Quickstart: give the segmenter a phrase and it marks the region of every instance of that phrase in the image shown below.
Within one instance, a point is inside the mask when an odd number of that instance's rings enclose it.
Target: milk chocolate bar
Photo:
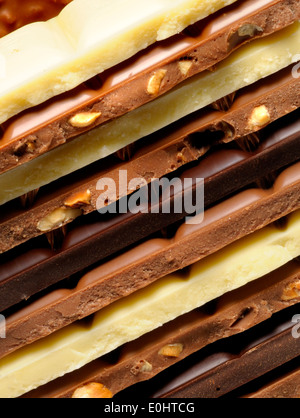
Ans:
[[[104,259],[162,229],[184,218],[188,213],[176,213],[172,209],[170,214],[163,214],[161,210],[156,215],[150,207],[148,213],[144,213],[104,216],[97,213],[88,215],[80,224],[73,224],[58,248],[51,250],[47,244],[45,239],[43,244],[40,239],[30,242],[25,246],[3,254],[1,258],[0,283],[0,312],[11,306],[68,277]],[[169,197],[165,195],[164,200],[171,199],[170,209],[175,207],[174,199],[181,199],[185,196],[190,195],[193,201],[196,187],[196,178],[205,178],[205,208],[251,184],[288,165],[298,159],[300,154],[299,128],[300,124],[299,109],[264,129],[260,135],[260,144],[256,150],[251,152],[242,151],[229,144],[215,148],[201,161],[193,167],[188,167],[181,173],[177,174],[183,182],[185,178],[193,179],[192,189],[187,188],[183,190],[184,195],[174,196],[173,191]],[[160,208],[164,205],[161,200]]]
[[[267,190],[249,189],[221,203],[206,211],[204,222],[198,225],[183,224],[178,229],[173,239],[155,239],[149,240],[90,271],[81,278],[73,289],[61,288],[42,296],[27,306],[12,314],[7,320],[7,335],[5,340],[0,340],[0,352],[2,356],[49,334],[75,321],[88,316],[122,298],[150,285],[166,275],[184,268],[208,256],[280,218],[299,207],[299,162],[283,172],[276,181],[273,188]],[[284,250],[279,259],[287,255]]]
[[[16,351],[0,360],[1,371],[0,390],[3,397],[13,397],[18,396],[69,372],[73,371],[95,359],[110,352],[127,342],[132,341],[181,315],[205,304],[219,296],[260,278],[264,275],[271,272],[300,255],[300,211],[288,217],[286,229],[280,231],[276,226],[266,228],[238,241],[203,261],[193,265],[190,270],[170,275],[99,311],[85,321],[78,321],[38,341]],[[30,331],[36,332],[37,328]]]
[[[81,83],[129,58],[157,41],[166,39],[180,32],[190,25],[206,17],[210,14],[237,1],[235,0],[211,0],[209,4],[202,0],[156,0],[152,2],[145,0],[131,0],[127,1],[115,0],[113,9],[108,0],[89,0],[88,8],[85,0],[74,0],[61,11],[60,15],[48,21],[27,25],[0,39],[1,56],[5,63],[4,72],[0,81],[0,93],[2,104],[0,111],[0,124],[17,113],[31,106],[41,103],[54,96],[74,88]]]
[[[73,137],[105,122],[120,116],[148,102],[170,90],[182,81],[211,67],[225,58],[234,50],[250,40],[270,34],[291,24],[300,17],[300,5],[296,0],[290,1],[269,0],[262,3],[260,0],[248,0],[237,2],[227,8],[186,29],[183,33],[163,42],[157,43],[152,47],[119,66],[107,71],[80,87],[51,101],[27,111],[2,125],[3,133],[1,144],[0,173],[28,161],[69,140]],[[149,94],[146,87],[154,74],[163,68],[166,74],[156,94]],[[86,123],[75,123],[76,115],[88,118]]]
[[[116,396],[127,388],[134,385],[139,382],[150,380],[144,391],[143,386],[137,387],[140,400],[148,395],[148,389],[156,390],[160,385],[156,388],[151,379],[168,369],[174,364],[179,363],[193,354],[217,341],[243,332],[268,319],[276,313],[299,302],[299,294],[294,294],[290,291],[299,287],[300,274],[299,261],[296,260],[260,279],[221,297],[206,306],[182,316],[133,342],[126,344],[107,356],[98,359],[76,371],[56,380],[29,393],[23,397],[48,398],[54,398],[71,397],[78,387],[84,387],[91,382],[101,383],[110,390],[112,395]],[[158,353],[163,347],[173,346],[181,344],[183,349],[179,356],[163,356]]]
[[[232,398],[231,392],[245,384],[299,357],[300,351],[300,340],[293,337],[293,329],[295,325],[292,321],[293,317],[298,314],[300,305],[298,304],[293,307],[282,311],[267,321],[241,334],[219,342],[197,353],[191,357],[160,375],[152,381],[150,385],[142,385],[139,392],[138,386],[134,388],[135,397],[148,397],[147,396],[162,398],[219,398],[227,394],[226,398]],[[130,397],[130,392],[125,392],[121,395]]]
[[[300,23],[296,23],[266,38],[256,40],[242,47],[221,63],[214,72],[204,72],[191,78],[153,101],[148,103],[143,106],[77,137],[75,139],[5,173],[0,176],[0,203],[3,204],[8,201],[40,187],[103,158],[195,111],[205,107],[219,99],[261,79],[277,72],[294,62],[298,56],[298,41],[300,30]],[[270,116],[267,108],[263,107],[256,110],[249,121],[249,128],[253,127],[259,129],[269,122]]]
[[[299,81],[292,76],[292,66],[276,74],[236,93],[235,99],[230,109],[226,112],[207,109],[196,113],[135,144],[135,153],[129,162],[118,163],[114,157],[106,159],[100,171],[97,163],[63,180],[41,189],[33,207],[24,211],[16,210],[16,202],[1,207],[0,235],[1,237],[0,252],[6,251],[30,239],[57,228],[56,221],[52,226],[48,226],[49,231],[44,231],[39,226],[41,221],[53,212],[60,208],[64,209],[66,202],[89,195],[79,209],[71,213],[70,219],[65,219],[65,224],[69,223],[74,217],[99,209],[97,183],[101,177],[108,177],[114,180],[117,186],[117,200],[129,193],[127,186],[121,188],[119,170],[127,170],[128,183],[132,178],[142,178],[149,183],[154,178],[158,178],[173,171],[189,162],[196,160],[208,151],[210,147],[219,142],[228,142],[236,140],[244,147],[253,148],[259,140],[256,134],[257,128],[249,129],[248,122],[256,108],[263,106],[267,108],[270,115],[270,122],[275,120],[299,107],[300,87]],[[290,158],[297,156],[297,147],[294,151],[286,152],[286,164],[293,162]],[[111,203],[114,198],[108,194],[107,198]],[[58,218],[59,225],[63,224],[62,220]],[[240,138],[246,135],[245,139]]]

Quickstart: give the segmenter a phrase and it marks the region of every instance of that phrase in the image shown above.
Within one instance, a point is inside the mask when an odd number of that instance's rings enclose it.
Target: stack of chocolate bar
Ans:
[[[300,310],[300,0],[56,0],[0,0],[0,313],[0,398],[127,398],[132,394],[141,398],[299,397]]]

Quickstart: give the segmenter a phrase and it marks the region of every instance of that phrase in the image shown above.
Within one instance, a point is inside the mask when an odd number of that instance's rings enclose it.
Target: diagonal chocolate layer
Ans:
[[[230,245],[218,252],[193,265],[189,269],[169,275],[99,311],[92,316],[72,324],[1,359],[1,393],[3,397],[14,397],[19,396],[67,373],[71,372],[127,343],[184,314],[205,304],[230,291],[256,280],[297,258],[300,253],[300,211],[297,211],[285,218],[285,227],[276,224],[270,225]],[[181,345],[172,351],[182,351]],[[169,349],[165,349],[162,355],[168,355]]]
[[[269,373],[261,379],[257,379],[251,386],[251,393],[241,396],[243,398],[247,398],[272,399],[276,398],[291,399],[300,399],[300,375],[299,358],[295,361],[291,362],[286,365],[281,367],[274,371]],[[242,387],[240,391],[244,391]]]
[[[240,1],[197,24],[188,28],[185,32],[170,39],[156,44],[128,61],[110,70],[69,92],[13,118],[2,125],[3,134],[0,144],[0,173],[4,172],[24,163],[64,143],[74,137],[109,120],[120,116],[158,97],[171,89],[182,81],[211,67],[229,56],[231,52],[252,39],[268,35],[289,25],[300,18],[300,6],[297,0],[246,0]],[[162,70],[166,72],[157,92],[149,94],[149,81]],[[91,116],[88,123],[74,123],[72,118],[78,114],[86,112]]]
[[[24,246],[2,255],[0,259],[0,312],[50,286],[104,259],[160,230],[182,219],[187,213],[175,213],[173,209],[170,214],[153,214],[149,209],[149,213],[144,213],[104,216],[97,213],[88,215],[80,224],[74,223],[64,239],[60,248],[52,250],[39,239],[31,242]],[[196,178],[205,178],[205,207],[209,207],[225,197],[266,176],[271,172],[278,170],[298,159],[300,154],[299,129],[300,125],[299,116],[299,110],[266,128],[260,133],[261,145],[254,152],[245,152],[233,147],[229,144],[212,150],[199,164],[193,167],[188,167],[179,175],[182,181],[189,178],[193,179],[193,187],[184,189],[184,196],[195,196]],[[171,198],[171,208],[181,196],[176,197],[172,191]]]
[[[0,207],[1,218],[0,223],[0,252],[6,251],[30,239],[40,235],[44,233],[39,227],[40,221],[58,208],[63,208],[71,196],[90,194],[90,200],[81,206],[82,213],[86,214],[96,210],[99,193],[96,186],[100,178],[108,177],[115,181],[117,188],[117,200],[128,194],[127,184],[119,191],[120,187],[119,170],[127,170],[128,181],[134,178],[142,178],[149,182],[154,178],[159,178],[189,162],[197,160],[208,150],[210,146],[218,142],[229,142],[257,131],[258,127],[249,128],[249,122],[254,109],[262,105],[267,107],[270,114],[270,122],[300,107],[300,81],[292,76],[292,66],[280,72],[249,87],[237,92],[235,100],[232,106],[227,112],[206,109],[190,116],[137,143],[137,152],[129,162],[119,163],[113,158],[109,158],[102,162],[100,171],[98,163],[65,178],[41,189],[33,207],[26,210],[16,210],[16,201]],[[49,231],[58,228],[54,222],[53,228],[49,227]],[[113,196],[107,195],[108,201],[113,201]],[[297,156],[297,149],[294,150],[293,156]],[[288,156],[286,164],[292,162]]]
[[[293,329],[295,325],[292,321],[293,317],[298,314],[300,304],[276,314],[273,318],[242,334],[220,342],[201,351],[192,357],[170,369],[151,382],[151,386],[145,387],[141,386],[141,392],[135,387],[135,396],[149,396],[164,398],[219,398],[249,382],[299,357],[300,353],[300,340],[293,337]],[[123,397],[131,395],[124,392]]]
[[[64,8],[66,4],[70,3],[73,0],[2,0],[0,4],[0,38],[28,24],[39,21],[46,21],[58,15],[60,11]]]
[[[134,391],[136,383],[148,380],[158,375],[159,381],[161,372],[169,373],[170,367],[175,364],[183,361],[197,351],[208,346],[207,351],[211,350],[211,344],[226,337],[241,333],[266,320],[276,313],[299,302],[299,295],[289,293],[291,289],[299,287],[300,277],[300,267],[298,261],[294,261],[261,279],[223,296],[203,308],[191,312],[132,342],[125,345],[109,355],[95,361],[77,371],[56,380],[25,395],[25,397],[48,398],[71,397],[76,388],[91,382],[97,382],[104,385],[115,395],[132,385]],[[173,346],[177,344],[184,347],[178,356],[164,356],[159,353],[163,347]],[[139,398],[145,398],[147,394],[142,385],[139,394]],[[154,391],[158,387],[150,381],[146,388]]]
[[[174,2],[159,0],[151,2],[140,0],[114,0],[114,9],[108,0],[89,0],[87,8],[86,0],[73,0],[60,14],[49,21],[28,25],[0,39],[2,57],[5,62],[0,83],[1,104],[0,115],[1,123],[25,109],[44,102],[49,99],[73,88],[100,73],[124,61],[157,41],[166,39],[181,32],[188,26],[233,3],[238,0],[212,0],[208,3],[204,0],[178,0]]]
[[[75,321],[88,316],[96,312],[115,301],[147,286],[170,273],[191,265],[213,253],[296,210],[300,207],[300,179],[299,162],[280,174],[272,188],[267,190],[255,189],[246,190],[207,210],[203,222],[195,225],[185,223],[178,228],[174,237],[170,239],[155,239],[149,240],[90,271],[81,278],[75,287],[71,289],[58,289],[41,297],[24,308],[16,312],[7,318],[7,332],[6,339],[0,341],[0,357],[45,336]]]
[[[73,140],[38,157],[14,169],[0,175],[0,203],[2,204],[52,182],[104,158],[141,139],[204,107],[209,105],[222,98],[275,73],[297,61],[298,53],[298,41],[300,34],[300,23],[298,22],[266,38],[256,40],[244,46],[218,65],[216,71],[210,72],[203,72],[184,82],[154,101],[143,106],[77,137]],[[248,122],[249,128],[260,127],[268,122],[270,117],[268,109],[263,106],[255,110]],[[182,1],[203,1],[201,0],[177,0]]]

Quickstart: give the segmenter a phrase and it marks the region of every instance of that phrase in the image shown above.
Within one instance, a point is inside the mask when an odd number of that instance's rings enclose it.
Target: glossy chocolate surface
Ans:
[[[300,8],[298,0],[241,0],[189,28],[185,32],[165,41],[157,43],[124,63],[105,72],[73,90],[49,101],[42,105],[22,113],[2,125],[3,135],[0,141],[0,172],[4,172],[28,161],[64,143],[72,138],[109,120],[116,118],[154,99],[147,91],[147,85],[154,72],[162,67],[168,71],[167,82],[163,83],[159,95],[163,94],[184,80],[215,65],[224,59],[234,50],[243,44],[255,38],[265,36],[291,24],[300,17]],[[83,129],[74,128],[68,121],[76,112],[100,112],[101,115],[93,125]],[[187,75],[181,73],[178,64],[181,60],[190,61],[192,65]],[[254,34],[240,37],[236,35],[244,25],[252,25]]]
[[[60,281],[104,259],[160,230],[184,218],[186,213],[157,214],[144,213],[104,216],[96,213],[85,216],[80,222],[74,223],[63,241],[61,247],[55,251],[48,248],[46,240],[39,239],[30,242],[25,246],[4,254],[0,258],[0,265],[1,311],[35,294],[51,285]],[[181,180],[188,179],[193,179],[193,187],[184,191],[185,196],[195,195],[195,184],[197,178],[205,178],[205,207],[209,207],[225,197],[266,176],[271,172],[280,169],[300,158],[300,127],[299,110],[266,128],[261,133],[261,144],[254,152],[245,152],[230,144],[221,146],[211,150],[198,164],[185,168],[180,175]],[[174,195],[170,196],[174,205]],[[181,199],[181,195],[175,199]]]
[[[14,313],[6,313],[6,338],[0,341],[0,356],[5,354],[39,339],[75,321],[89,316],[115,301],[149,285],[172,272],[180,270],[187,267],[234,242],[276,221],[300,208],[300,168],[299,162],[284,170],[278,177],[273,186],[265,190],[258,188],[247,189],[206,210],[204,220],[200,217],[202,222],[193,224],[184,223],[172,233],[171,237],[165,238],[152,238],[91,269],[72,285],[67,287],[65,283],[59,288],[42,295],[19,310],[14,309]],[[283,226],[275,224],[279,229]]]
[[[108,355],[94,361],[75,372],[69,374],[35,390],[24,397],[48,398],[71,397],[76,388],[89,382],[100,382],[110,389],[117,399],[129,399],[134,394],[135,398],[142,399],[149,397],[169,383],[176,387],[175,376],[181,374],[182,370],[188,369],[198,360],[203,359],[202,369],[213,369],[212,360],[220,350],[219,359],[228,349],[226,357],[230,359],[249,348],[249,340],[246,331],[266,321],[277,312],[283,312],[283,317],[288,317],[284,311],[287,307],[295,305],[299,299],[284,301],[283,296],[290,284],[298,282],[300,277],[299,262],[294,261],[263,278],[225,295],[203,307],[180,317],[156,330],[130,343],[126,344]],[[167,345],[179,343],[183,345],[183,350],[179,357],[165,357],[158,354],[161,348]],[[262,327],[266,332],[263,338],[267,339],[267,333],[273,329],[267,321]],[[237,335],[241,335],[231,339],[232,343],[224,343],[223,338]],[[152,369],[145,372],[142,368],[146,363],[152,365]],[[245,334],[244,344],[236,345],[235,341],[242,341]],[[214,396],[217,392],[214,387],[209,389]],[[148,381],[139,385],[135,384]],[[240,374],[245,377],[245,373]]]
[[[148,384],[148,394],[146,385],[136,386],[134,390],[135,396],[161,398],[219,398],[247,383],[296,358],[300,355],[300,340],[293,338],[292,331],[295,324],[291,321],[294,315],[299,313],[300,304],[276,314],[273,318],[241,334],[219,342],[197,353],[181,363],[163,373]],[[130,391],[122,393],[123,400],[127,395],[130,399]]]
[[[107,193],[107,201],[113,202],[129,194],[127,185],[121,187],[120,170],[127,171],[128,182],[135,178],[143,178],[149,184],[153,178],[160,178],[191,162],[197,160],[208,152],[215,144],[237,140],[244,149],[255,149],[259,140],[257,130],[249,128],[248,121],[254,109],[264,103],[270,114],[270,123],[300,107],[300,85],[299,80],[292,77],[292,65],[276,74],[236,93],[235,99],[227,111],[205,109],[179,121],[162,130],[135,143],[133,147],[128,147],[122,151],[118,157],[114,156],[101,160],[101,169],[98,162],[40,189],[33,205],[21,210],[19,201],[12,201],[0,207],[0,252],[5,252],[33,238],[42,234],[38,226],[40,220],[53,211],[64,206],[66,200],[75,193],[85,193],[88,189],[92,197],[90,203],[82,206],[82,210],[85,215],[99,209],[98,197],[100,193],[97,187],[99,179],[108,177],[116,183],[117,195]],[[293,154],[287,153],[286,157],[288,162],[291,154],[294,162],[297,155],[297,149]],[[131,154],[129,161],[120,161],[127,153]],[[222,106],[229,101],[225,97],[218,105]]]

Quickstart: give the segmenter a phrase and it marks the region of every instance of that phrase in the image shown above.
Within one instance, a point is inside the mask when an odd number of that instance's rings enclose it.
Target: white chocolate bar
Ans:
[[[166,94],[147,104],[121,117],[80,136],[65,144],[31,161],[12,170],[0,175],[0,204],[4,203],[51,182],[107,156],[147,135],[152,133],[191,113],[202,108],[227,95],[274,73],[291,64],[299,51],[300,29],[300,23],[296,23],[290,27],[266,38],[254,41],[243,47],[229,58],[217,66],[216,71],[212,72],[207,71],[191,78]]]
[[[3,358],[0,362],[0,396],[4,398],[16,397],[67,373],[75,370],[126,343],[133,340],[182,315],[224,294],[262,277],[289,262],[300,254],[300,210],[288,217],[288,227],[284,230],[277,229],[273,224],[238,241],[215,254],[193,265],[187,274],[174,273],[137,292],[114,303],[95,314],[93,321],[87,323],[83,321],[75,323],[47,337]]]
[[[92,77],[136,54],[136,53],[157,41],[162,40],[178,33],[191,24],[236,1],[236,0],[90,0],[73,0],[57,17],[46,22],[30,24],[0,39],[0,56],[5,65],[6,73],[0,79],[0,123],[4,122],[14,115],[25,109],[41,103],[52,97],[69,90]]]

